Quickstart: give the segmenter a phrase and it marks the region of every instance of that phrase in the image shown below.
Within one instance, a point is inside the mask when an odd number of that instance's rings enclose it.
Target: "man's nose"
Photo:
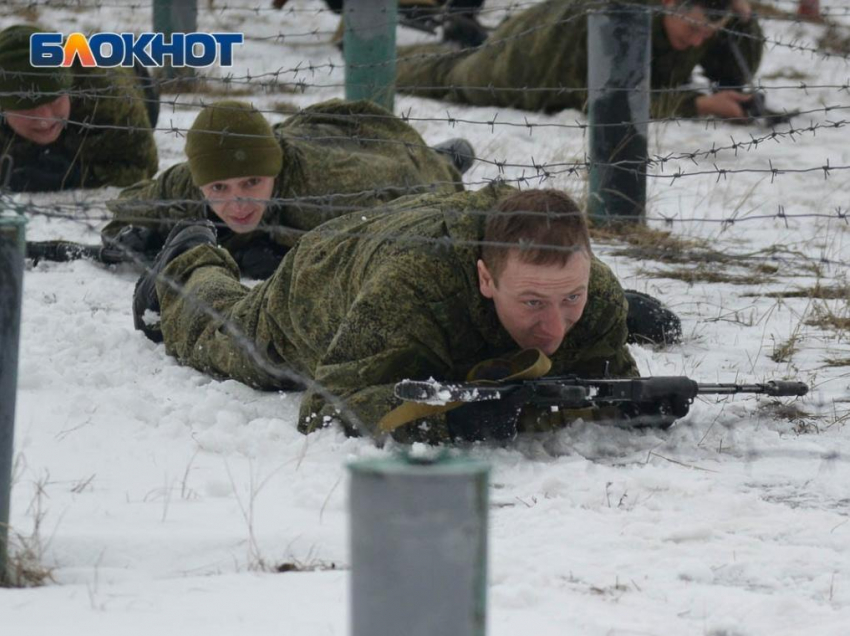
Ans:
[[[701,30],[692,33],[690,41],[690,47],[696,48],[700,46],[710,37],[709,34]]]
[[[54,122],[55,117],[53,112],[49,105],[44,105],[35,109],[32,116],[37,126],[44,129],[50,127]]]
[[[556,307],[551,307],[545,313],[541,320],[540,326],[542,331],[549,337],[554,339],[561,338],[565,335],[567,326],[567,318],[562,310]]]

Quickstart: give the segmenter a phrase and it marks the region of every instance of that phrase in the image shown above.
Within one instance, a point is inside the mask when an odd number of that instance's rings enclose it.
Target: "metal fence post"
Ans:
[[[392,111],[394,104],[396,69],[396,46],[397,0],[345,0],[343,8],[344,26],[343,49],[346,66],[345,75],[345,95],[347,100],[368,99]]]
[[[13,451],[14,421],[16,399],[23,271],[25,248],[24,216],[6,213],[0,210],[0,584],[8,581],[8,547]]]
[[[153,0],[153,31],[163,33],[169,42],[173,33],[189,33],[197,31],[197,0]],[[163,60],[163,66],[160,72],[164,78],[170,79],[194,77],[195,72],[191,67],[183,67],[175,68],[170,63],[166,64]]]
[[[487,527],[489,466],[483,462],[460,458],[446,458],[423,462],[406,457],[366,460],[350,464],[351,618],[351,636],[484,636],[486,629]]]
[[[588,43],[589,133],[590,159],[588,212],[593,222],[644,221],[646,201],[647,134],[650,109],[651,13],[646,7],[614,3],[603,11],[591,12],[588,18]]]

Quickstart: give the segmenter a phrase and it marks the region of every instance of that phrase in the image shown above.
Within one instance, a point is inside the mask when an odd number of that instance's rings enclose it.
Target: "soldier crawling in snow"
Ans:
[[[245,276],[265,279],[274,271],[284,254],[305,231],[311,230],[327,220],[412,193],[435,192],[452,193],[464,190],[461,176],[474,162],[472,145],[462,139],[451,139],[430,149],[411,126],[373,103],[333,100],[307,108],[282,123],[271,126],[260,112],[244,102],[222,101],[202,109],[187,136],[186,153],[189,161],[173,166],[154,179],[141,182],[121,192],[119,199],[107,204],[116,216],[101,232],[106,244],[116,243],[129,252],[155,254],[176,222],[185,219],[211,219],[219,224],[219,244],[229,250]]]
[[[480,106],[502,106],[535,111],[556,112],[568,108],[583,109],[587,103],[588,70],[587,47],[587,3],[583,0],[548,0],[515,15],[504,22],[481,47],[457,51],[446,44],[426,44],[399,48],[397,87],[400,92]],[[634,0],[656,8],[652,18],[651,83],[653,89],[674,89],[688,83],[696,66],[701,66],[706,77],[720,89],[711,95],[685,89],[653,93],[651,108],[652,118],[711,116],[723,118],[745,118],[745,106],[751,98],[739,90],[747,81],[745,74],[735,62],[729,48],[731,41],[738,46],[750,72],[754,74],[760,64],[764,39],[757,21],[749,18],[749,5],[741,0]]]
[[[164,340],[167,353],[198,370],[265,389],[299,390],[305,377],[324,390],[310,390],[302,402],[299,428],[304,434],[338,419],[349,434],[433,442],[511,436],[518,431],[557,427],[566,423],[560,414],[520,410],[520,405],[477,403],[423,418],[403,407],[393,393],[394,384],[403,379],[473,380],[489,376],[495,368],[530,367],[540,373],[625,377],[638,375],[627,345],[627,300],[613,272],[592,254],[585,218],[571,198],[556,190],[517,191],[501,184],[473,192],[405,197],[376,209],[336,218],[301,236],[270,279],[250,290],[239,283],[239,267],[227,251],[217,247],[213,225],[193,223],[175,226],[152,268],[136,285],[133,310],[136,327],[153,340]],[[518,349],[526,353],[501,363]]]
[[[28,25],[16,25],[0,31],[0,151],[3,158],[2,172],[12,191],[50,191],[108,186],[126,186],[154,175],[159,164],[152,130],[158,113],[158,97],[144,70],[91,68],[82,67],[78,62],[67,68],[37,68],[30,65],[30,36],[44,29]]]

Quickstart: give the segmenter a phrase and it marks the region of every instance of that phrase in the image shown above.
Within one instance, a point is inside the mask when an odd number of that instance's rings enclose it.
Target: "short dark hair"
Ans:
[[[588,255],[592,254],[587,223],[584,215],[572,198],[564,192],[552,189],[533,189],[514,193],[500,200],[485,222],[484,237],[481,258],[494,278],[498,278],[510,254],[515,251],[523,262],[538,265],[556,264],[564,266],[576,251],[582,251]]]
[[[698,7],[704,10],[711,21],[716,21],[721,19],[724,13],[727,13],[731,7],[731,0],[679,0],[679,6],[686,7]]]

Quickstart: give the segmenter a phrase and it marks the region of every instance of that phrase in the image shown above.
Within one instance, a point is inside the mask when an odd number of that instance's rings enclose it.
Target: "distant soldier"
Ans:
[[[457,51],[444,44],[400,47],[397,80],[398,91],[473,105],[509,107],[535,111],[554,112],[569,108],[583,109],[587,103],[588,69],[587,46],[587,17],[589,5],[582,0],[548,0],[515,15],[503,23],[480,48]],[[755,72],[761,61],[763,42],[761,30],[755,19],[733,17],[731,0],[634,0],[656,9],[652,18],[651,84],[653,89],[674,89],[688,83],[696,66],[701,66],[707,78],[718,86],[718,92],[707,94],[685,89],[653,93],[651,109],[653,118],[709,116],[743,119],[750,97],[739,90],[748,80],[728,49],[728,42],[733,40],[742,53],[750,75]]]
[[[196,369],[258,388],[291,390],[303,387],[298,377],[314,380],[324,391],[311,390],[302,402],[299,430],[307,433],[339,419],[349,434],[381,436],[390,431],[400,441],[486,438],[492,416],[515,420],[519,407],[515,404],[465,406],[455,412],[422,414],[401,409],[392,386],[402,379],[458,380],[484,378],[517,350],[537,350],[512,360],[517,372],[629,377],[639,373],[627,346],[627,300],[613,272],[593,255],[583,214],[566,194],[552,190],[517,191],[497,184],[475,192],[402,198],[378,209],[334,219],[304,235],[268,281],[250,290],[239,283],[239,267],[225,250],[218,248],[210,225],[176,226],[152,268],[136,285],[133,310],[136,327],[155,340],[164,340],[167,352]],[[559,415],[525,411],[518,430],[563,425]]]
[[[462,175],[473,162],[473,149],[467,141],[458,138],[430,148],[411,126],[373,103],[334,100],[304,109],[284,122],[271,127],[263,115],[246,102],[222,101],[201,110],[187,136],[186,151],[188,161],[171,167],[154,179],[138,183],[122,192],[119,199],[108,203],[116,217],[101,232],[106,243],[118,243],[129,251],[152,256],[160,247],[176,222],[186,219],[211,219],[219,225],[219,244],[229,250],[246,276],[265,279],[303,233],[330,219],[411,193],[435,192],[452,193],[463,190]]]
[[[126,186],[155,174],[158,166],[157,152],[152,130],[158,110],[158,97],[143,69],[105,68],[84,68],[76,60],[71,67],[51,68],[31,67],[30,62],[30,36],[45,29],[27,25],[16,25],[0,31],[0,153],[4,158],[3,173],[12,191],[50,191],[108,186]]]

